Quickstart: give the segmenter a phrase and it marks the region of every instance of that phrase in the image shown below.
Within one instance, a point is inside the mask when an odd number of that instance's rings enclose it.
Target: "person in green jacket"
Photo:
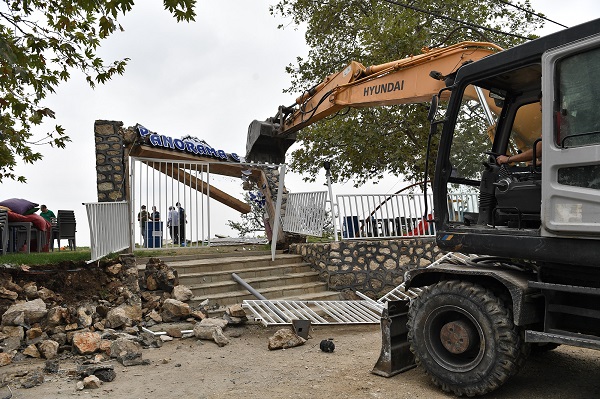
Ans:
[[[41,205],[40,208],[40,216],[49,222],[52,222],[52,219],[56,219],[56,217],[53,211],[49,210],[46,205]]]

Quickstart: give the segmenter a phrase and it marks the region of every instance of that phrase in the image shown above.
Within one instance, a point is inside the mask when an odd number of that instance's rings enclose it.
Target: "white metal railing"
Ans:
[[[131,173],[131,210],[133,241],[143,248],[171,248],[177,246],[195,247],[210,245],[210,177],[209,164],[205,162],[189,161],[168,161],[157,159],[131,157],[130,169]],[[144,206],[148,216],[147,221],[143,220],[141,206]]]
[[[433,219],[433,194],[428,194],[427,199],[427,214],[425,214],[425,198],[423,194],[362,194],[360,195],[337,195],[338,218],[337,219],[342,232],[342,239],[387,238],[404,237],[408,236],[419,237],[435,236],[435,225],[428,220]],[[450,221],[463,221],[465,214],[478,212],[478,198],[476,193],[454,193],[448,195],[448,208]]]
[[[124,201],[118,202],[84,203],[86,209],[90,231],[91,249],[91,262],[95,261],[109,254],[123,250],[130,247],[129,212],[129,207],[128,203]]]
[[[322,236],[326,213],[327,191],[320,191],[318,192],[294,193],[288,193],[284,222],[284,231],[313,236]]]

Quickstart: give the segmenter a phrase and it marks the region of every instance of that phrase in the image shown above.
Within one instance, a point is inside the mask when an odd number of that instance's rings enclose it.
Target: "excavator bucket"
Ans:
[[[254,120],[250,125],[248,129],[246,152],[246,162],[263,162],[277,164],[285,163],[285,154],[288,148],[295,142],[296,134],[290,134],[278,137],[279,124],[276,124],[270,121],[260,121]]]
[[[415,359],[413,354],[410,350],[408,340],[408,330],[407,325],[409,304],[409,300],[387,301],[388,308],[383,310],[381,320],[382,346],[379,358],[371,373],[386,377],[389,377],[416,367]]]

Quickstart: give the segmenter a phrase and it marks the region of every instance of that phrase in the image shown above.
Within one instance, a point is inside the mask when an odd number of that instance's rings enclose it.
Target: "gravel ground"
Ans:
[[[310,339],[302,346],[285,350],[268,351],[267,340],[278,328],[248,325],[244,327],[226,329],[225,333],[231,337],[230,345],[220,347],[209,341],[198,341],[193,338],[168,341],[162,348],[144,350],[144,358],[150,360],[150,365],[126,367],[114,362],[117,378],[93,390],[76,391],[77,378],[68,376],[76,366],[73,358],[62,360],[58,375],[47,375],[44,384],[30,389],[13,388],[13,399],[88,398],[249,398],[325,398],[329,399],[364,398],[434,399],[454,397],[445,394],[435,387],[422,369],[417,368],[391,378],[384,378],[369,373],[378,358],[381,344],[378,325],[347,326],[312,326]],[[600,358],[597,351],[561,346],[556,350],[531,357],[522,371],[499,390],[485,398],[508,398],[585,399],[600,398]],[[44,367],[44,361],[32,359],[0,368],[0,378],[16,387],[19,375]],[[336,346],[333,353],[322,352],[319,348],[320,340],[332,338]],[[6,386],[0,389],[0,398],[4,399],[9,393]]]

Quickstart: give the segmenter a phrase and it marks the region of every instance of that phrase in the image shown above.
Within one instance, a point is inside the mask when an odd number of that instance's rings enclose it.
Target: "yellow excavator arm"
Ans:
[[[360,63],[353,61],[341,71],[330,75],[317,85],[297,98],[295,104],[290,107],[280,106],[276,116],[263,121],[252,121],[248,131],[246,161],[281,163],[285,162],[285,153],[295,140],[294,133],[306,126],[314,123],[347,107],[361,108],[376,106],[429,102],[432,96],[446,86],[445,79],[455,73],[463,64],[475,61],[503,49],[494,44],[482,42],[462,42],[445,48],[424,49],[422,54],[417,55],[375,66],[365,67]],[[475,89],[466,94],[477,100]],[[491,108],[495,110],[492,99],[486,98]]]

